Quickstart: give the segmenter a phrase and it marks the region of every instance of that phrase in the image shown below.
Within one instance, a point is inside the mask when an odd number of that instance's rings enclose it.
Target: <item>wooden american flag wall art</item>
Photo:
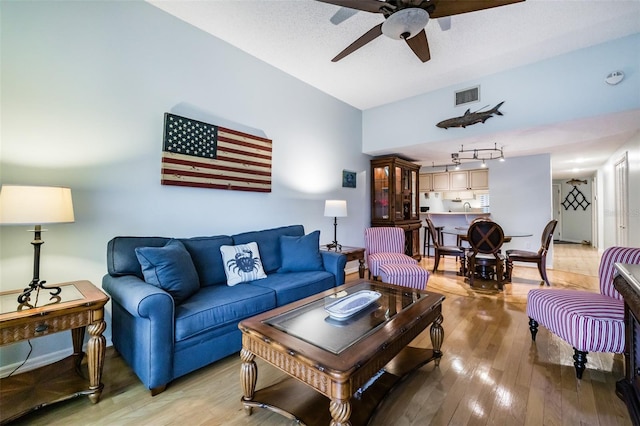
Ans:
[[[272,140],[183,117],[165,112],[164,134],[161,177],[161,185],[170,185],[259,192],[271,192]]]

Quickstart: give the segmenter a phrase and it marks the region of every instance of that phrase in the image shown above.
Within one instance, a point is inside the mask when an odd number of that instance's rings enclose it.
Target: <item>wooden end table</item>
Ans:
[[[334,251],[346,255],[347,261],[351,261],[358,260],[359,262],[358,273],[359,271],[359,278],[364,278],[365,266],[365,248],[347,246],[343,246],[338,250],[333,249],[329,249],[325,246],[321,246],[320,249],[326,251]]]
[[[441,306],[444,296],[436,293],[372,281],[359,280],[241,321],[239,327],[242,332],[241,368],[242,404],[249,415],[253,408],[266,408],[307,426],[326,425],[354,426],[367,424],[382,399],[404,376],[431,361],[438,365],[442,355],[441,348],[444,336]],[[362,291],[380,292],[380,298],[363,310],[344,320],[336,320],[325,311],[326,305]],[[287,374],[288,378],[271,386],[256,391],[258,371],[254,357],[258,357]],[[407,346],[429,325],[433,349]]]
[[[104,306],[110,298],[89,281],[75,281],[56,285],[63,290],[56,296],[51,296],[48,290],[42,289],[31,295],[27,302],[20,304],[16,301],[21,290],[0,293],[0,342],[2,346],[67,330],[71,330],[73,354],[67,358],[49,365],[0,380],[0,422],[4,424],[41,407],[81,395],[87,395],[93,404],[99,401],[103,387],[101,380],[106,344],[106,340],[103,333],[106,328],[104,317]],[[90,336],[87,345],[87,366],[88,382],[81,374],[81,365],[84,355],[82,348],[86,328]]]

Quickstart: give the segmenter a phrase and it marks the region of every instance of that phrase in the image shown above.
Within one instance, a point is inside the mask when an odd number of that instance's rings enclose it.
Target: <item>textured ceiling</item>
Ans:
[[[181,0],[148,0],[154,5],[313,86],[355,107],[363,110],[524,65],[536,62],[571,51],[640,32],[640,0],[530,0],[510,5],[451,17],[451,28],[443,30],[434,19],[426,27],[432,59],[424,65],[403,42],[382,36],[335,64],[330,60],[349,44],[371,28],[383,21],[382,15],[359,12],[337,25],[330,22],[340,7],[311,0],[223,0],[203,1]],[[516,132],[520,143],[509,148],[508,155],[526,155],[548,152],[552,154],[554,177],[561,178],[572,175],[566,164],[574,163],[577,140],[582,143],[581,152],[587,154],[582,146],[593,147],[592,161],[582,164],[582,175],[588,174],[640,128],[640,112],[636,111],[583,123],[575,122],[542,129],[532,129],[498,135],[490,140],[498,142],[500,138],[512,140]],[[403,154],[427,163],[442,160],[431,153],[428,159],[418,146]],[[548,132],[549,146],[530,149],[528,138],[534,136],[539,140],[541,132]],[[428,152],[438,152],[437,147],[430,143]],[[624,127],[610,128],[611,123]],[[447,156],[452,143],[448,141]],[[586,135],[584,125],[591,131]],[[461,140],[461,144],[474,142]]]

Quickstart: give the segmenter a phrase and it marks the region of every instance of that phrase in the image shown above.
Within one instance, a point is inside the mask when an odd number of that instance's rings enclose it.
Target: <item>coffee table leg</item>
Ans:
[[[332,418],[330,426],[350,426],[351,424],[349,420],[351,412],[351,403],[347,400],[332,400],[329,407]]]
[[[443,342],[444,336],[444,331],[441,325],[443,321],[443,316],[439,315],[434,321],[431,326],[430,333],[433,349],[434,357],[435,355],[434,364],[437,366],[439,366],[441,355],[442,357],[441,347]]]
[[[242,362],[241,369],[241,384],[243,391],[243,401],[251,401],[254,397],[257,380],[257,366],[254,360],[256,355],[245,349],[241,349],[240,356]],[[244,405],[245,412],[250,416],[252,412],[252,407]]]

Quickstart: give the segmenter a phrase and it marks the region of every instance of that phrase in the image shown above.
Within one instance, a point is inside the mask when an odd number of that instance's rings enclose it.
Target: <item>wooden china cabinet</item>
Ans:
[[[419,182],[418,174],[421,166],[396,156],[388,156],[371,159],[371,227],[388,226],[402,228],[405,232],[405,253],[420,261],[420,240],[419,236],[421,225],[418,204]]]

